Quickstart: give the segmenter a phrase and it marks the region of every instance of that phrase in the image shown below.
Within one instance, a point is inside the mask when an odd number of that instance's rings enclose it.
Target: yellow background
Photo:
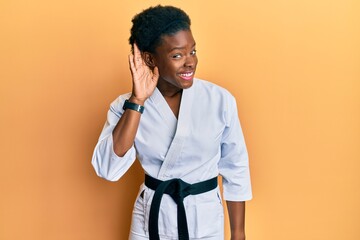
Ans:
[[[129,51],[128,39],[132,16],[147,7],[158,3],[173,4],[182,8],[191,16],[193,33],[198,45],[199,63],[197,77],[206,79],[229,89],[237,99],[240,117],[249,150],[253,187],[254,199],[247,203],[247,240],[321,240],[360,240],[360,13],[360,2],[356,0],[335,0],[209,1],[205,0],[173,1],[66,0],[58,1],[32,0],[1,0],[0,5],[0,151],[1,160],[0,187],[0,240],[84,240],[101,239],[112,240],[127,239],[133,201],[143,177],[138,163],[119,182],[111,183],[97,177],[90,164],[92,152],[103,125],[110,102],[120,94],[131,90],[127,58]]]

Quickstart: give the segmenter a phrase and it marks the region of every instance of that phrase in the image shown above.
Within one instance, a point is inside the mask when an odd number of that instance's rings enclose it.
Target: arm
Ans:
[[[112,133],[113,139],[113,148],[116,155],[123,157],[125,154],[131,147],[134,141],[139,124],[141,115],[141,113],[131,110],[126,110],[122,115],[114,129]],[[132,95],[129,99],[129,101],[143,106],[145,101],[138,100],[134,97]]]
[[[230,223],[231,235],[231,240],[245,240],[245,227],[244,229],[245,223],[245,202],[244,202],[227,201],[227,205]]]
[[[157,66],[152,70],[146,65],[136,44],[134,44],[134,55],[132,54],[129,55],[129,63],[132,76],[133,86],[132,96],[130,97],[129,101],[143,106],[148,97],[149,98],[155,89],[158,80],[159,74]],[[130,149],[133,144],[140,121],[141,113],[131,110],[126,110],[121,117],[119,121],[112,132],[114,148],[114,152],[119,156],[124,156],[126,152]]]
[[[134,142],[136,134],[140,121],[141,113],[131,110],[122,111],[122,105],[125,99],[119,97],[111,105],[107,115],[107,120],[102,131],[97,144],[95,147],[92,159],[92,164],[97,174],[97,175],[110,181],[116,181],[128,170],[135,160],[136,154],[134,146]],[[140,52],[136,45],[134,47],[134,55],[129,55],[129,63],[132,76],[133,88],[131,96],[126,96],[126,99],[130,97],[129,101],[138,104],[143,105],[147,98],[152,94],[155,89],[159,74],[157,69],[155,66],[152,71],[144,62]]]
[[[223,195],[227,205],[230,223],[231,233],[231,240],[245,240],[245,234],[244,226],[245,220],[245,201],[250,200],[252,196],[248,157],[246,146],[244,138],[238,117],[235,98],[230,98],[228,106],[228,122],[223,134],[221,150],[222,150],[222,157],[219,163],[219,169],[223,179]]]

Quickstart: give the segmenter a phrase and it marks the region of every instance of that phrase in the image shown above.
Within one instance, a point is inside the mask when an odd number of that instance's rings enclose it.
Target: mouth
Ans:
[[[192,80],[192,79],[194,75],[194,71],[190,71],[192,72],[187,72],[178,74],[180,77],[181,78],[185,80]]]

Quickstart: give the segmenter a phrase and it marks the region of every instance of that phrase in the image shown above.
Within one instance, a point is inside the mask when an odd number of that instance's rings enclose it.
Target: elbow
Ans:
[[[106,180],[113,182],[117,181],[120,179],[121,175],[119,172],[112,168],[109,163],[111,161],[109,158],[109,161],[102,161],[102,159],[97,158],[99,157],[94,156],[92,160],[92,165],[97,175],[98,176]]]

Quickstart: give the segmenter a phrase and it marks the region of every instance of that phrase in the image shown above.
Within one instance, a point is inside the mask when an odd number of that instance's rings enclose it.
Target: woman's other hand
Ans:
[[[135,42],[134,47],[134,53],[129,55],[129,63],[132,76],[133,87],[131,99],[132,102],[143,105],[147,98],[151,96],[155,89],[158,81],[159,76],[159,72],[157,67],[155,66],[153,70],[148,66],[146,64],[142,57],[139,49]]]

